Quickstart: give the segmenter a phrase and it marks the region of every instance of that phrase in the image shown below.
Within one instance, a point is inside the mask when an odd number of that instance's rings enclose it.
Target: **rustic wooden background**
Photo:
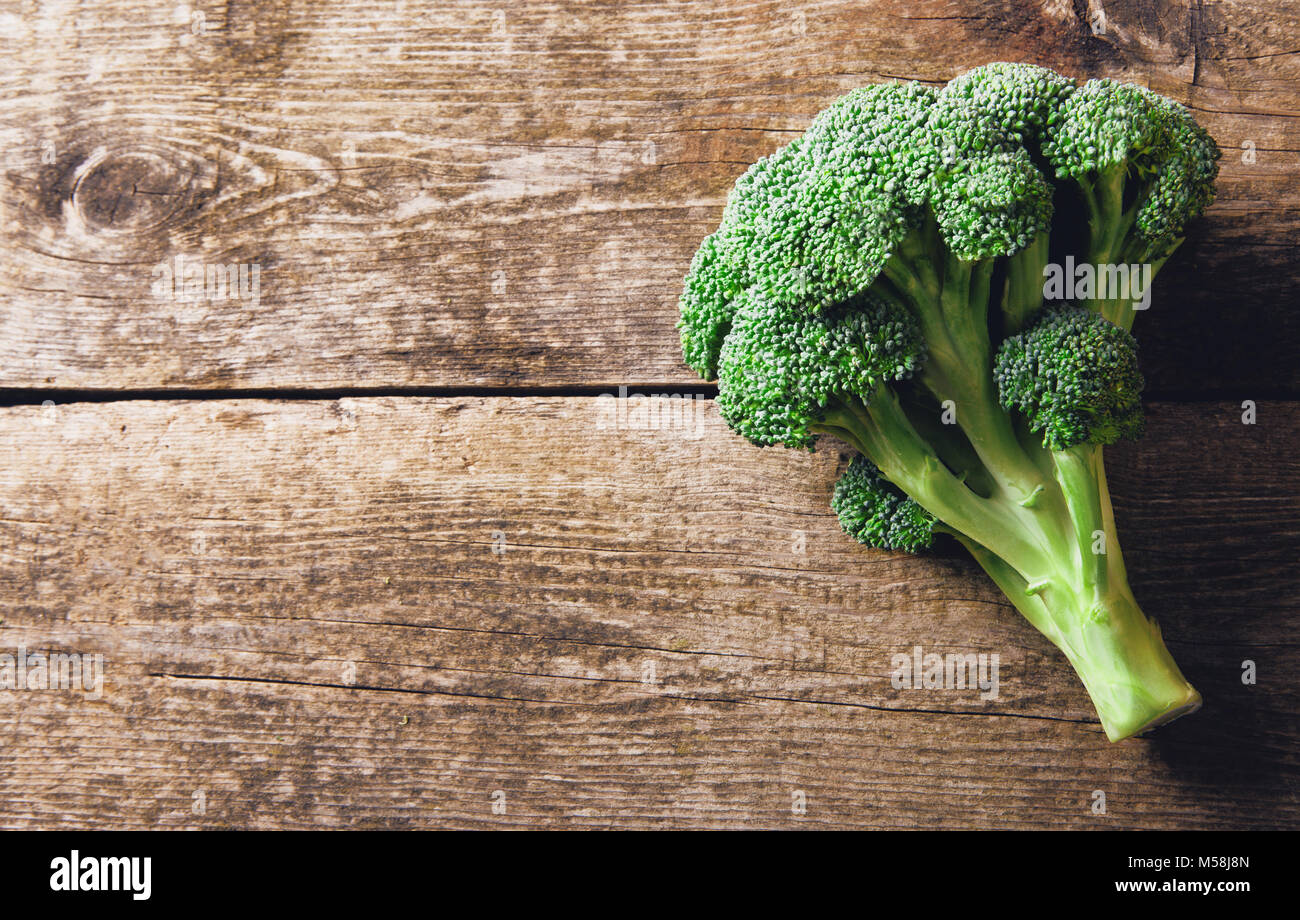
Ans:
[[[743,0],[480,3],[463,0],[198,0],[188,3],[3,0],[0,20],[0,648],[103,653],[108,677],[102,699],[65,691],[0,692],[0,825],[16,827],[1298,827],[1300,502],[1300,253],[1300,13],[1279,2],[905,2]],[[1220,198],[1167,269],[1139,329],[1151,391],[1149,437],[1114,450],[1109,465],[1135,588],[1207,706],[1150,738],[1109,745],[1070,669],[958,551],[915,558],[863,550],[840,534],[826,501],[843,456],[832,441],[814,455],[751,448],[725,430],[680,356],[673,324],[681,275],[742,167],[798,134],[816,111],[853,86],[896,77],[940,81],[988,60],[1032,60],[1080,77],[1111,75],[1146,84],[1191,106],[1224,149]],[[913,648],[1000,654],[1001,699],[890,687],[889,656]],[[180,302],[154,292],[155,266],[175,259],[260,266],[260,297]],[[702,396],[684,425],[613,427],[598,394],[618,388]],[[1242,424],[1242,401],[1256,401],[1257,424]]]

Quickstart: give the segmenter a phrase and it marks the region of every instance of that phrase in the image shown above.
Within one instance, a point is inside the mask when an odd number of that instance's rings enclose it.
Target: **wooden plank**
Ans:
[[[1109,465],[1136,592],[1164,626],[1172,652],[1208,700],[1204,710],[1147,738],[1110,746],[1069,668],[958,551],[916,558],[864,550],[839,533],[826,498],[845,457],[832,441],[814,454],[755,449],[720,427],[707,400],[657,426],[634,411],[620,424],[598,398],[376,399],[111,403],[0,409],[0,653],[42,650],[106,656],[103,693],[0,691],[0,826],[346,826],[1293,827],[1297,825],[1297,608],[1300,404],[1261,403],[1257,425],[1242,425],[1235,404],[1152,405],[1148,439],[1114,451]],[[891,655],[924,650],[999,655],[1001,692],[903,690],[890,685]],[[1244,659],[1258,664],[1258,686],[1240,683]],[[1107,814],[1093,814],[1094,790],[1106,793]]]
[[[1194,108],[1225,150],[1220,200],[1168,268],[1143,333],[1147,369],[1156,392],[1262,396],[1296,392],[1300,325],[1289,305],[1299,292],[1300,195],[1293,180],[1300,154],[1299,58],[1293,48],[1300,12],[1274,3],[1107,2],[1105,29],[1096,32],[1083,4],[968,2],[703,2],[371,3],[360,0],[166,4],[110,0],[87,10],[74,3],[15,4],[2,19],[0,92],[0,247],[0,387],[115,388],[571,386],[689,382],[673,329],[680,280],[695,246],[717,221],[726,190],[745,165],[795,136],[834,97],[865,82],[907,77],[939,82],[988,59],[1032,59],[1080,77],[1109,75],[1146,83]],[[178,257],[200,266],[250,266],[240,298],[183,300],[153,288]]]

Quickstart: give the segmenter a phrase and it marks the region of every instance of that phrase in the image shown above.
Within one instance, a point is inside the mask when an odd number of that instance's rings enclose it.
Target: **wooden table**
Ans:
[[[0,825],[26,827],[1297,827],[1300,511],[1300,282],[1299,13],[1278,2],[852,2],[465,2],[328,0],[13,2],[0,5],[0,388],[0,649],[104,655],[103,691],[0,691]],[[1140,82],[1190,105],[1224,150],[1219,199],[1165,270],[1139,330],[1149,385],[1149,436],[1112,450],[1108,464],[1135,589],[1207,705],[1150,738],[1110,745],[1070,668],[957,550],[916,558],[863,550],[840,533],[826,499],[846,456],[833,441],[812,455],[750,447],[719,424],[706,388],[682,365],[674,326],[681,275],[742,168],[800,132],[836,95],[867,82],[909,77],[934,82],[994,59],[1035,60],[1081,78],[1104,75]],[[1000,655],[1001,697],[892,688],[891,656],[914,648]],[[189,264],[246,268],[237,296],[179,296],[165,269]],[[664,423],[607,413],[618,386],[685,397]]]

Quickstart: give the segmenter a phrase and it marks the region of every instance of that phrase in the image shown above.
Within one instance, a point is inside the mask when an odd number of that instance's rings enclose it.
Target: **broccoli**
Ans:
[[[891,83],[855,89],[818,115],[801,137],[754,164],[735,182],[717,230],[704,240],[689,267],[678,324],[686,363],[704,378],[717,380],[719,414],[751,443],[812,450],[819,435],[833,435],[859,452],[835,488],[832,505],[846,533],[868,546],[916,553],[942,534],[961,542],[1027,619],[1061,649],[1083,681],[1111,741],[1133,736],[1200,707],[1200,695],[1186,681],[1129,588],[1103,468],[1103,446],[1142,435],[1141,376],[1131,329],[1136,301],[1119,285],[1087,287],[1071,301],[1047,302],[1043,283],[1051,268],[1066,259],[1114,273],[1117,265],[1157,272],[1181,242],[1184,226],[1213,200],[1219,149],[1182,106],[1146,89],[1102,79],[1079,83],[1048,68],[996,62],[960,75],[939,90],[917,83]]]

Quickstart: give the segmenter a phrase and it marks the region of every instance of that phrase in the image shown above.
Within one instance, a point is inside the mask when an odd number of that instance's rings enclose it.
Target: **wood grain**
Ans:
[[[834,2],[610,0],[526,3],[219,0],[173,4],[112,0],[94,5],[14,0],[0,11],[0,248],[0,387],[118,390],[168,388],[563,387],[690,382],[673,330],[680,280],[694,247],[716,222],[727,189],[745,165],[791,139],[834,97],[862,83],[896,78],[941,81],[989,59],[1030,59],[1081,77],[1110,75],[1149,85],[1191,106],[1225,151],[1220,199],[1168,267],[1142,334],[1148,375],[1155,392],[1255,398],[1295,394],[1300,225],[1297,10],[1260,2],[1107,2],[1100,31],[1083,2]],[[258,296],[186,301],[155,290],[156,268],[179,257],[202,266],[258,266]]]
[[[839,533],[826,498],[844,458],[833,441],[814,454],[751,447],[720,427],[708,401],[662,428],[621,428],[600,399],[377,399],[135,401],[0,409],[0,648],[104,654],[107,680],[101,699],[67,691],[0,691],[0,825],[11,827],[499,827],[1296,827],[1300,656],[1297,652],[1300,490],[1295,403],[1261,403],[1257,425],[1242,425],[1235,404],[1153,404],[1148,440],[1112,451],[1109,465],[1134,586],[1207,706],[1151,738],[1109,745],[1069,667],[957,550],[917,558],[864,550]],[[925,651],[999,654],[1001,694],[894,689],[889,678],[891,654]],[[1259,684],[1241,684],[1243,660],[1257,662]],[[1094,790],[1106,793],[1106,815],[1093,814]]]

